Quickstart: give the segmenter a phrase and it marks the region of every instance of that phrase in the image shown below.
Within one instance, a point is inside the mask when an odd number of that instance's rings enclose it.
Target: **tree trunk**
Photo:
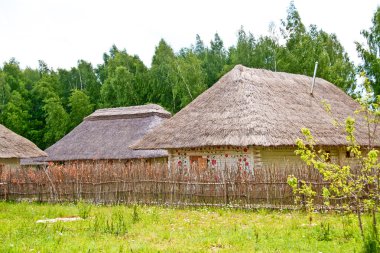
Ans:
[[[357,198],[356,200],[356,208],[357,214],[359,225],[360,230],[363,241],[364,239],[363,225],[362,223],[361,212],[359,202]]]

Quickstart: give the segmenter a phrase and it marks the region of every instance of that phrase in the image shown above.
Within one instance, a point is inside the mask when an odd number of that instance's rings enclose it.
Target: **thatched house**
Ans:
[[[158,105],[152,104],[148,105],[102,109],[97,110],[93,113],[84,119],[84,121],[76,127],[69,133],[56,143],[45,150],[48,155],[43,161],[54,162],[81,161],[97,161],[101,160],[114,161],[125,161],[133,159],[167,159],[168,153],[164,150],[134,150],[129,148],[129,146],[139,140],[148,132],[155,127],[159,125],[171,116],[171,114]]]
[[[20,158],[28,158],[46,156],[46,153],[39,149],[35,144],[23,137],[15,133],[4,126],[0,124],[0,168],[6,165],[9,166],[16,166],[20,164]]]
[[[337,129],[332,123],[332,117],[343,120],[350,115],[355,117],[354,112],[360,105],[337,87],[325,80],[316,78],[313,94],[310,93],[312,78],[307,76],[294,74],[276,72],[260,69],[253,69],[238,65],[224,76],[210,88],[174,116],[148,134],[131,148],[140,149],[167,149],[169,153],[169,159],[171,163],[181,166],[197,163],[201,166],[218,167],[216,166],[235,165],[250,170],[264,166],[282,166],[286,164],[299,163],[300,159],[294,154],[296,137],[301,137],[300,129],[304,127],[309,128],[319,144],[323,145],[330,154],[331,159],[340,160],[351,157],[345,150],[346,141],[345,134]],[[359,143],[367,143],[367,136],[363,121],[359,119],[357,123],[357,135]],[[323,100],[330,104],[332,109],[332,116],[326,112],[321,102]]]

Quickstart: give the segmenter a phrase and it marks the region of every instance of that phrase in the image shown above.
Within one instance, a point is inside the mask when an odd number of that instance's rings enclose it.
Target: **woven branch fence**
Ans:
[[[1,168],[0,173],[0,199],[7,200],[26,200],[44,202],[75,202],[81,200],[100,204],[136,204],[180,206],[226,206],[244,208],[256,208],[260,207],[273,208],[296,208],[291,188],[287,183],[287,175],[293,175],[313,185],[317,192],[314,203],[322,205],[323,201],[321,195],[322,188],[325,184],[316,170],[303,166],[292,166],[277,168],[275,166],[257,169],[251,172],[235,168],[202,168],[194,166],[187,168],[158,163],[128,162],[105,162],[84,162],[61,165],[51,165],[44,169],[26,168]]]

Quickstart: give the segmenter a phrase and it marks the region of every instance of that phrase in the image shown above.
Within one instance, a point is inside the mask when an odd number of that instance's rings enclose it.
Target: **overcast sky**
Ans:
[[[43,60],[52,68],[69,68],[76,65],[77,59],[84,59],[96,65],[102,62],[102,55],[114,44],[119,48],[125,48],[129,54],[137,54],[149,67],[156,46],[162,37],[177,51],[183,47],[187,47],[194,43],[196,33],[208,44],[217,31],[227,47],[235,44],[237,31],[242,24],[246,31],[251,31],[255,36],[268,34],[268,25],[272,22],[279,26],[280,20],[285,18],[289,0],[232,0],[228,1],[184,0],[180,1],[158,0],[142,0],[128,1],[106,0],[102,1],[92,0],[0,0],[0,64],[12,57],[19,61],[22,67],[37,67],[39,58]],[[380,4],[380,0],[345,1],[341,0],[294,0],[295,4],[305,25],[315,24],[329,33],[335,33],[353,60],[359,62],[353,41],[363,41],[359,30],[370,28],[374,12]]]

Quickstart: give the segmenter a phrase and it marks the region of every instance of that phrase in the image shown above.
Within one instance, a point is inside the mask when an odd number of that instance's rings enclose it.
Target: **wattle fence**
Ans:
[[[292,166],[277,168],[275,166],[255,169],[253,173],[236,168],[205,168],[195,167],[187,168],[158,163],[128,162],[119,162],[105,161],[103,162],[84,162],[61,165],[51,165],[44,169],[28,168],[10,168],[5,167],[0,170],[0,199],[17,201],[24,200],[44,202],[75,202],[81,200],[101,204],[135,204],[181,206],[226,206],[242,208],[296,208],[292,191],[287,182],[288,175],[293,175],[310,183],[317,189],[316,204],[322,204],[321,189],[326,184],[315,170],[304,166]]]

